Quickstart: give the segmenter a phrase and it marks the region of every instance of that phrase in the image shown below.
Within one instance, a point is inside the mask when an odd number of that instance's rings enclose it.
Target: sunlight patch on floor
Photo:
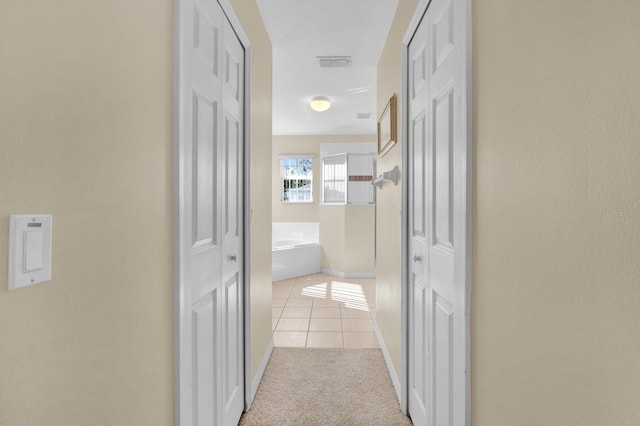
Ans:
[[[370,309],[361,285],[336,281],[332,281],[331,290],[331,296],[332,300],[343,302],[345,307],[369,312]]]
[[[301,290],[303,296],[326,299],[330,294],[330,300],[332,300],[344,303],[345,307],[369,312],[370,310],[365,294],[361,285],[357,284],[349,283],[338,281],[331,281],[308,286]]]
[[[327,297],[327,283],[319,283],[321,284],[312,285],[304,288],[301,293],[304,296],[326,299]]]

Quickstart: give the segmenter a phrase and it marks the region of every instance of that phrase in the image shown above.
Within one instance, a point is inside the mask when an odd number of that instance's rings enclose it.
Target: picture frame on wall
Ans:
[[[397,142],[396,115],[396,94],[394,93],[389,100],[384,109],[377,123],[378,137],[378,153],[380,157],[384,157]]]

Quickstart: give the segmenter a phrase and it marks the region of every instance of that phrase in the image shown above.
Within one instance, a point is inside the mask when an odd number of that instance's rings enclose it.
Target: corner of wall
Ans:
[[[386,186],[377,192],[376,221],[376,254],[377,308],[377,322],[380,334],[384,339],[394,372],[398,377],[402,367],[401,351],[402,297],[402,271],[401,260],[402,246],[401,242],[402,232],[402,194],[404,182],[402,174],[402,143],[403,139],[401,123],[403,98],[402,91],[402,40],[418,4],[418,0],[404,0],[399,3],[387,41],[378,65],[378,117],[383,110],[392,95],[397,94],[397,144],[383,157],[378,157],[377,169],[381,171],[389,170],[397,165],[399,169],[399,182],[397,186]]]
[[[229,0],[251,42],[252,64],[251,86],[250,165],[250,209],[251,233],[250,237],[251,253],[250,287],[251,357],[251,367],[252,380],[259,376],[264,358],[271,341],[271,241],[272,223],[271,194],[264,182],[270,182],[271,164],[263,159],[270,158],[272,147],[272,46],[255,1]]]

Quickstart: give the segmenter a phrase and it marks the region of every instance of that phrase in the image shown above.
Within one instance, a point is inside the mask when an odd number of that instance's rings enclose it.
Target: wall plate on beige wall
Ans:
[[[52,215],[10,215],[9,260],[9,291],[51,280],[51,239]]]

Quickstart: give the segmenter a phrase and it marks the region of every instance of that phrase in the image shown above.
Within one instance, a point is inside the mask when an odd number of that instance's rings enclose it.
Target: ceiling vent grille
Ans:
[[[357,119],[369,119],[371,117],[372,113],[365,113],[359,112],[361,113],[357,113],[356,116]]]
[[[316,58],[318,61],[321,68],[345,68],[350,66],[351,60],[351,56],[317,56]]]

